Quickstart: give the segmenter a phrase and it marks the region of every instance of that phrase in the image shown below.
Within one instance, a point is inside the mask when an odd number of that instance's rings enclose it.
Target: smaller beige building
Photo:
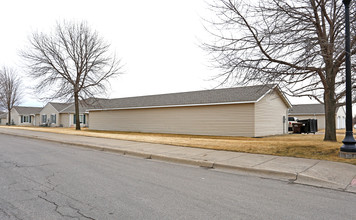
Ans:
[[[317,119],[318,127],[318,129],[325,129],[325,112],[324,105],[322,104],[300,104],[298,105],[293,105],[289,112],[289,116],[297,117],[297,118],[301,120],[304,119]],[[339,107],[336,111],[335,118],[336,125],[336,129],[345,129],[345,121],[346,115],[345,111],[343,107]]]
[[[62,127],[71,127],[75,126],[76,121],[75,120],[75,110],[74,103],[62,103],[48,102],[43,108],[40,113],[41,121],[41,126]],[[83,105],[80,105],[80,112],[79,116],[82,128],[83,127],[87,127],[89,122],[89,115],[86,109]]]
[[[11,124],[22,126],[39,126],[40,122],[40,112],[42,108],[38,107],[31,107],[19,106],[15,106],[11,111]]]

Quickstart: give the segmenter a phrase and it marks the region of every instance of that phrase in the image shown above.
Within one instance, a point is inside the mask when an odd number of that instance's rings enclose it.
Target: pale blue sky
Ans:
[[[85,20],[107,41],[111,43],[113,51],[120,57],[125,65],[125,74],[111,81],[112,89],[110,98],[190,91],[214,88],[219,83],[210,80],[218,71],[210,68],[207,55],[199,46],[199,40],[206,40],[210,37],[203,28],[201,17],[213,16],[208,9],[204,0],[181,0],[177,1],[157,0],[146,1],[142,0],[131,1],[105,0],[98,1],[88,0],[14,0],[2,2],[2,13],[0,13],[0,24],[3,33],[0,37],[0,64],[16,68],[20,74],[25,75],[21,58],[18,54],[19,50],[23,49],[27,43],[28,36],[34,31],[43,31],[47,32],[55,25],[56,21],[64,20]],[[42,105],[29,90],[22,105]],[[312,102],[307,99],[290,99],[292,103]],[[31,87],[31,80],[24,78],[24,84]]]

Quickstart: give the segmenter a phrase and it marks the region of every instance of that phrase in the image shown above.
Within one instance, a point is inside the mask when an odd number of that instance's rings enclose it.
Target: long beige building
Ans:
[[[290,102],[283,94],[278,86],[272,85],[241,87],[178,93],[104,100],[102,104],[103,108],[89,109],[90,121],[89,128],[96,130],[106,130],[140,132],[185,134],[200,135],[235,136],[241,136],[256,137],[281,134],[287,133],[288,126],[287,121],[288,110],[291,106]]]

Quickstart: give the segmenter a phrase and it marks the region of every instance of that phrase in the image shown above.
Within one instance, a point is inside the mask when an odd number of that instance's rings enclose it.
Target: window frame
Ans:
[[[42,124],[46,124],[47,122],[47,116],[48,115],[45,114],[41,115],[41,120]]]

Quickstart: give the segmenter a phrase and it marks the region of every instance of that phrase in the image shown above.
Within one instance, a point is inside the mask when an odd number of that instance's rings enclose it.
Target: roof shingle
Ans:
[[[299,105],[293,105],[289,112],[291,115],[295,115],[302,114],[300,115],[318,114],[325,114],[324,105],[322,104],[301,104]]]
[[[74,103],[60,103],[50,102],[51,105],[59,112],[60,112],[66,108],[73,104]]]
[[[207,90],[188,92],[153,95],[134,97],[111,99],[101,99],[96,106],[96,108],[88,108],[91,109],[109,109],[132,108],[162,107],[174,106],[195,105],[203,105],[237,103],[249,103],[256,102],[272,89],[276,87],[276,85],[259,85],[257,86],[253,86],[219,89]]]
[[[20,115],[27,115],[36,114],[40,114],[40,111],[43,109],[40,107],[29,107],[19,106],[15,106],[14,108],[18,113]]]

